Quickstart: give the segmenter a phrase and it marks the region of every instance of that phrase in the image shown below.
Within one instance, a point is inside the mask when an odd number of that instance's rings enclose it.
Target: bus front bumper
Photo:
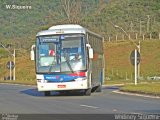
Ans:
[[[55,91],[70,90],[77,90],[88,89],[87,83],[87,79],[85,80],[77,81],[67,82],[63,82],[55,83],[51,82],[53,83],[49,82],[50,83],[43,81],[37,81],[37,85],[38,91]]]

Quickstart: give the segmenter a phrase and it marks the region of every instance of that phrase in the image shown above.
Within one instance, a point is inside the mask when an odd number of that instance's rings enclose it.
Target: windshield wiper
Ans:
[[[68,57],[62,56],[64,57],[66,61],[65,61],[67,64],[71,72],[74,73],[74,72],[69,61]]]
[[[66,61],[65,61],[67,64],[71,72],[74,73],[73,68],[72,68],[68,58],[64,57]],[[50,67],[49,66],[49,70],[48,73],[52,72],[51,71],[53,66],[52,66],[54,62],[54,59],[53,61]]]
[[[53,66],[52,66],[54,62],[54,58],[51,65],[49,68],[48,74],[49,73],[51,72]],[[56,56],[55,55],[55,57],[56,57]]]

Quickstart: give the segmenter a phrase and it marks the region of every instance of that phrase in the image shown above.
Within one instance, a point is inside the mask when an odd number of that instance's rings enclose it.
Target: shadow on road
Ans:
[[[41,92],[38,92],[37,89],[27,89],[19,92],[22,94],[24,94],[32,96],[43,96],[45,95]]]
[[[104,86],[103,89],[116,90],[117,90],[121,87],[117,86]]]
[[[60,96],[58,97],[63,96],[83,96],[82,92],[75,92],[69,91],[71,92],[67,91],[62,91],[64,92],[51,92],[51,95],[49,96]],[[32,96],[40,97],[44,96],[44,92],[38,92],[37,89],[27,89],[19,92],[22,94],[24,94]]]

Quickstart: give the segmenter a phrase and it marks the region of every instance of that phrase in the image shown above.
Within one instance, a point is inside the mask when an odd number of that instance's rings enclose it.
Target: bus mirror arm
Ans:
[[[35,60],[35,45],[32,45],[30,53],[31,60]]]
[[[86,44],[87,48],[88,46],[89,54],[89,58],[92,59],[93,59],[93,48],[91,48],[90,44]]]
[[[92,59],[93,59],[93,48],[89,48],[89,58]]]

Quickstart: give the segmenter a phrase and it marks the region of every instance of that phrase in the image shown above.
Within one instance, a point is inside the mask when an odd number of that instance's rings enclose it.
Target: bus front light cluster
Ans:
[[[39,79],[38,81],[37,79],[37,82],[44,83],[48,83],[48,81],[43,79]]]
[[[82,81],[87,79],[87,77],[82,77],[84,78],[78,78],[74,80],[76,81]]]

